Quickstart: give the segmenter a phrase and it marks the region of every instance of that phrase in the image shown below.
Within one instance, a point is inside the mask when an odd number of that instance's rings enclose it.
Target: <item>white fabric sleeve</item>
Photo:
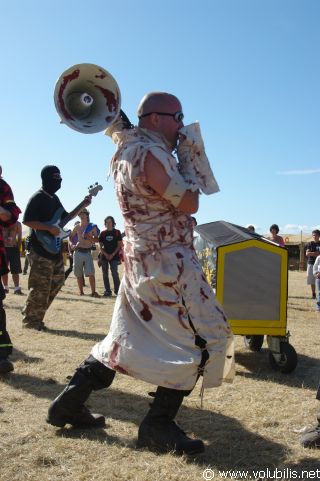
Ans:
[[[180,174],[177,171],[176,174],[171,177],[168,185],[165,191],[162,195],[162,197],[169,201],[176,208],[180,203],[185,193],[189,188],[186,182]]]
[[[179,132],[183,138],[179,143],[177,150],[177,154],[179,162],[178,167],[180,172],[184,178],[189,184],[189,189],[193,191],[199,190],[208,195],[219,191],[220,189],[211,169],[205,150],[199,123],[197,122],[184,127]]]

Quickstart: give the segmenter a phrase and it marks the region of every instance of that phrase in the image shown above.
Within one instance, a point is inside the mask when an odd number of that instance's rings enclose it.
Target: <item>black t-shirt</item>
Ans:
[[[52,220],[58,209],[61,209],[61,214],[60,218],[63,219],[67,214],[59,199],[55,194],[52,196],[46,193],[40,189],[30,198],[23,216],[23,222],[29,222],[34,221],[47,223],[51,223]],[[58,254],[51,254],[44,249],[36,237],[34,229],[32,230],[30,238],[31,246],[38,255],[50,259],[58,259],[62,255],[60,251]]]
[[[111,230],[113,231],[104,230],[100,233],[99,238],[99,243],[103,245],[102,246],[103,250],[108,254],[112,254],[116,249],[118,246],[118,242],[123,240],[122,239],[121,232],[116,229]],[[115,260],[120,260],[118,252],[114,257]]]
[[[306,245],[306,250],[310,250],[312,252],[320,252],[320,241],[316,242],[314,241],[312,241]],[[316,257],[310,256],[308,256],[308,260],[307,263],[312,265],[315,263]]]

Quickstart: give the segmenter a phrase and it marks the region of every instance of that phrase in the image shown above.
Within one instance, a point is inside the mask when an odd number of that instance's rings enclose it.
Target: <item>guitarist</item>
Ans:
[[[49,223],[59,209],[62,210],[61,220],[67,216],[72,220],[84,206],[88,206],[91,202],[91,196],[86,196],[81,205],[68,214],[64,209],[56,193],[60,189],[62,180],[60,170],[55,165],[47,165],[41,170],[42,188],[33,194],[28,203],[23,218],[23,223],[31,229],[30,240],[31,244],[29,258],[31,268],[28,283],[29,293],[22,311],[23,317],[23,327],[39,330],[46,330],[43,319],[47,310],[64,283],[64,264],[61,250],[55,254],[48,252],[38,239],[36,233],[38,231],[47,231],[53,236],[58,236],[61,230],[55,225]]]

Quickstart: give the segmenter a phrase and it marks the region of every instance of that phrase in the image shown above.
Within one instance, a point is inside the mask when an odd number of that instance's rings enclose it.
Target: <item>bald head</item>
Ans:
[[[181,103],[178,98],[171,94],[164,92],[151,92],[143,97],[138,107],[137,113],[139,118],[139,127],[151,130],[160,134],[165,138],[173,150],[176,147],[178,139],[178,132],[183,126],[183,117]],[[174,115],[178,113],[182,116],[177,119]]]
[[[142,99],[138,107],[137,114],[139,118],[143,115],[154,112],[167,112],[174,104],[174,106],[178,103],[180,104],[179,100],[174,95],[164,92],[152,92],[145,95]]]

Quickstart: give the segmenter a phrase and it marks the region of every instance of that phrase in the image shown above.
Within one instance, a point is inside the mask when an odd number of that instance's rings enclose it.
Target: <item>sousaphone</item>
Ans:
[[[73,66],[64,71],[56,83],[54,94],[54,100],[56,109],[60,117],[62,123],[79,132],[87,134],[97,133],[104,130],[112,124],[119,116],[123,117],[124,113],[120,110],[121,102],[121,96],[119,88],[116,81],[108,71],[101,67],[94,64],[82,63]]]

